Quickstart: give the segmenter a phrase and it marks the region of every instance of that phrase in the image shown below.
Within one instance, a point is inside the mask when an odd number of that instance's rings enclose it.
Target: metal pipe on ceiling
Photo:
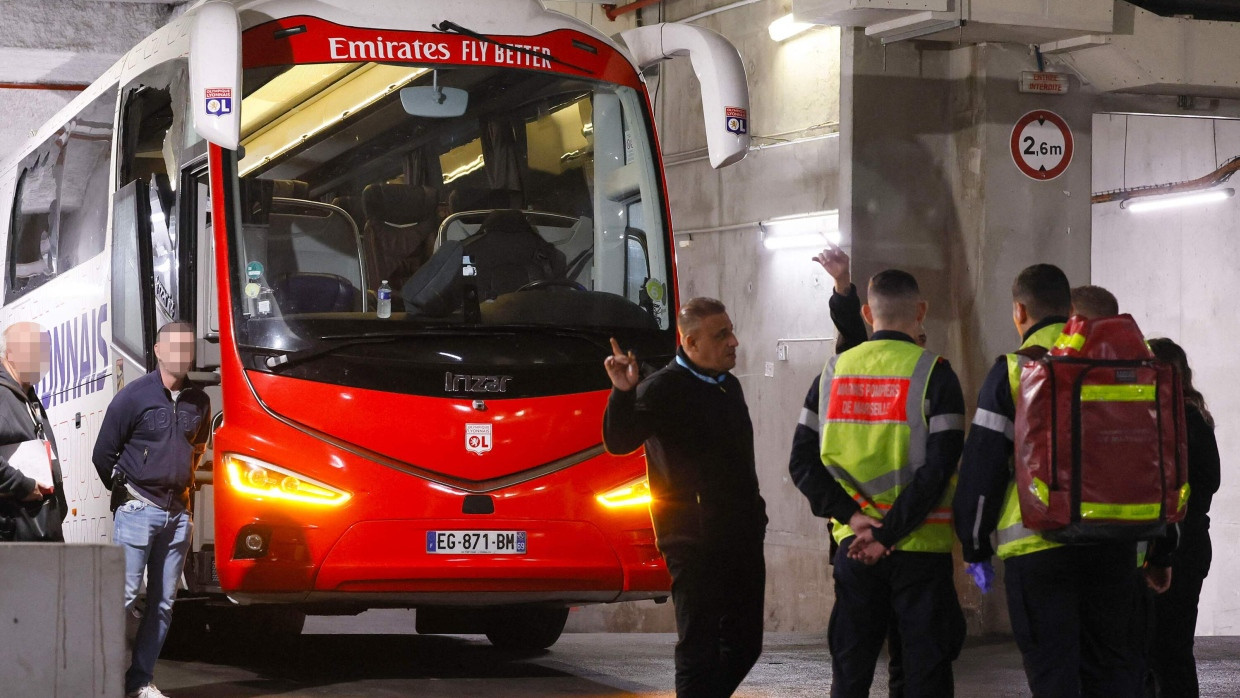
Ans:
[[[1146,197],[1168,194],[1185,193],[1210,189],[1229,180],[1236,172],[1240,171],[1240,156],[1235,156],[1208,174],[1192,180],[1114,190],[1096,193],[1091,196],[1091,204],[1123,202]]]
[[[689,23],[716,14],[747,5],[754,4],[763,0],[740,0],[726,5],[707,10],[679,20],[675,20],[676,23]]]
[[[19,89],[42,90],[67,91],[84,91],[90,84],[49,83],[22,83],[0,82],[0,89]]]
[[[636,1],[620,6],[614,5],[602,5],[608,19],[613,20],[624,14],[635,11],[656,3],[661,2],[661,0],[634,0]]]

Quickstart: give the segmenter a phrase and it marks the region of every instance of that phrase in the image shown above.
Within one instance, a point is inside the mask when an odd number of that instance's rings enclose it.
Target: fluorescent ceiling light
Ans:
[[[300,103],[286,103],[279,106],[286,111],[244,141],[245,156],[239,165],[240,175],[245,176],[257,168],[280,157],[297,146],[307,142],[323,131],[333,127],[364,111],[374,103],[406,86],[431,70],[427,68],[372,63],[348,73],[344,78],[309,97],[299,94],[294,98]],[[317,84],[325,84],[337,73],[331,73]],[[246,111],[251,95],[242,103],[242,114]],[[269,109],[268,105],[260,102],[260,108]]]
[[[766,250],[776,250],[806,248],[825,248],[828,241],[838,244],[838,231],[833,234],[811,233],[773,237],[765,237],[762,242]]]
[[[1135,199],[1131,199],[1121,202],[1121,207],[1135,213],[1161,210],[1184,206],[1211,203],[1225,200],[1233,196],[1236,191],[1232,188],[1221,189],[1193,192]]]
[[[777,42],[781,42],[791,38],[813,27],[813,24],[800,22],[795,21],[793,14],[790,13],[775,20],[769,25],[768,30],[771,39]]]
[[[826,211],[815,213],[775,218],[759,223],[763,237],[763,244],[766,249],[773,250],[814,247],[824,248],[829,240],[832,244],[839,244],[840,240],[838,211]]]

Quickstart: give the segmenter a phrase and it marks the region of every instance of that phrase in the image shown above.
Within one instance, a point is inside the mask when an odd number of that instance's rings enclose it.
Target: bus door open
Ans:
[[[218,320],[214,298],[214,263],[206,143],[185,126],[187,93],[178,86],[185,84],[185,61],[161,65],[126,86],[122,94],[117,190],[114,195],[111,294],[113,313],[111,340],[116,352],[117,387],[156,368],[154,346],[159,328],[172,321],[184,321],[194,326],[198,342],[192,379],[205,385],[216,409],[221,405],[216,369],[219,365]],[[196,523],[193,550],[185,573],[193,591],[210,585],[213,530],[210,480],[211,456],[208,452],[201,461],[193,503]]]

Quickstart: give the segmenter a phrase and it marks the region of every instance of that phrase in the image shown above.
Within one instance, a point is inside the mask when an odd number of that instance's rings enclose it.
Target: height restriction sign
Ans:
[[[1028,177],[1042,181],[1054,179],[1064,172],[1070,163],[1073,155],[1073,137],[1067,124],[1059,115],[1047,110],[1037,110],[1025,114],[1016,124],[1011,132],[1010,149],[1015,164]]]

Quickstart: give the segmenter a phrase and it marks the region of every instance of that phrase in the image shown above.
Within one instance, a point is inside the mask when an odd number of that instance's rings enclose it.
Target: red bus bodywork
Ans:
[[[507,604],[536,602],[568,605],[666,597],[671,582],[656,546],[646,505],[607,509],[595,496],[645,476],[642,453],[617,458],[601,451],[601,423],[608,392],[600,391],[535,398],[486,399],[486,412],[477,412],[470,397],[427,397],[345,387],[245,369],[237,349],[232,287],[238,278],[228,251],[235,240],[232,181],[224,178],[226,152],[211,144],[209,154],[220,319],[221,379],[225,419],[214,435],[216,565],[222,590],[244,603],[346,604],[352,607]],[[310,16],[279,19],[244,32],[245,67],[332,61],[323,38],[328,34],[363,39],[461,41],[458,35],[344,28]],[[221,460],[227,453],[247,455],[291,469],[352,494],[344,504],[332,507],[258,498],[231,488]],[[573,42],[588,42],[597,52],[574,51],[575,62],[593,72],[589,77],[636,87],[650,104],[643,84],[627,58],[592,36],[565,29],[538,36],[496,38],[565,54]],[[426,549],[427,530],[527,531],[526,555],[432,555]],[[482,455],[464,449],[464,423],[481,421],[494,425],[494,448]],[[256,559],[237,558],[239,538],[256,529],[269,537],[266,554]],[[464,500],[471,495],[491,498],[494,514],[463,514]],[[277,41],[275,28],[305,26],[308,30]],[[669,293],[673,317],[677,290],[673,271]],[[551,62],[548,71],[577,73]]]

